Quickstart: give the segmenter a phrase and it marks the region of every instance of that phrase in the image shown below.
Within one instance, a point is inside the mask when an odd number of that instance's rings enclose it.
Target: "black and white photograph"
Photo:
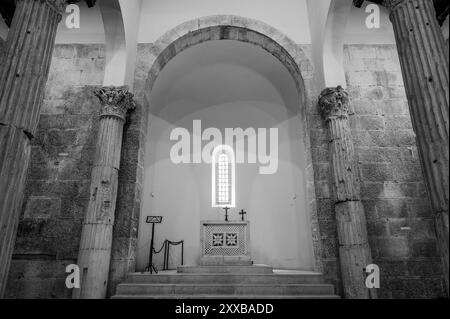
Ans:
[[[448,300],[449,294],[449,0],[0,0],[0,259],[0,304],[5,305],[23,300],[71,300],[70,308],[82,299],[107,299],[110,306],[140,299],[151,318],[271,318],[287,311],[288,303],[294,312],[311,302],[320,308],[363,299]]]

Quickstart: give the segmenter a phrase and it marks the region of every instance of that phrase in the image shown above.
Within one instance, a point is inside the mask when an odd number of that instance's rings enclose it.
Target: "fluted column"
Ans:
[[[367,299],[376,297],[375,293],[369,291],[365,284],[366,274],[364,270],[372,261],[368,240],[366,220],[364,207],[360,199],[360,184],[357,166],[354,156],[354,149],[348,117],[348,110],[349,100],[348,93],[340,87],[324,89],[319,98],[319,105],[321,113],[325,120],[329,131],[330,155],[330,162],[332,169],[332,183],[335,200],[335,210],[339,243],[339,256],[345,297],[349,299]]]
[[[390,16],[393,26],[414,130],[416,134],[421,163],[429,196],[434,213],[436,232],[444,268],[447,291],[449,287],[449,219],[448,215],[449,195],[449,65],[445,41],[437,20],[432,0],[385,0],[385,4],[390,10]]]
[[[7,38],[3,60],[0,71],[0,297],[4,295],[10,262],[14,246],[15,236],[22,204],[25,179],[30,155],[30,141],[34,135],[37,126],[55,40],[57,26],[62,16],[65,0],[18,0],[13,20]]]
[[[120,159],[124,124],[128,110],[134,108],[133,95],[129,93],[126,87],[105,87],[95,91],[102,104],[102,112],[100,116],[100,124],[93,168],[91,178],[90,199],[83,226],[78,259],[78,264],[80,268],[81,282],[81,289],[74,289],[73,298],[97,299],[106,297],[107,285],[111,255],[112,237],[118,185],[118,173],[120,165]]]

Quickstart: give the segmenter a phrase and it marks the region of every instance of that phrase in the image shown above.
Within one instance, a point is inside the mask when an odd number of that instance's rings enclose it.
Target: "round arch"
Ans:
[[[310,72],[312,65],[310,61],[306,56],[302,49],[289,38],[276,29],[263,22],[248,18],[231,15],[214,15],[200,18],[185,22],[167,32],[154,43],[154,47],[157,48],[153,53],[154,59],[151,64],[152,65],[148,74],[145,87],[145,94],[149,94],[158,75],[169,61],[178,54],[188,48],[197,44],[208,41],[221,40],[233,40],[245,42],[258,46],[269,52],[275,57],[285,66],[292,76],[298,89],[302,104],[306,105],[306,94],[304,78],[310,77]]]
[[[307,108],[312,104],[305,87],[304,78],[312,78],[311,70],[313,66],[301,48],[286,36],[274,28],[260,21],[232,15],[217,15],[204,17],[186,22],[169,31],[157,40],[152,46],[152,52],[144,58],[150,59],[148,72],[141,92],[136,92],[137,98],[142,97],[142,116],[145,120],[148,116],[150,101],[150,94],[158,76],[168,62],[181,52],[191,47],[204,42],[220,40],[234,40],[252,44],[266,50],[283,64],[291,75],[295,83],[299,96],[299,111],[302,127],[301,137],[307,150],[304,155],[306,164],[308,213],[309,217],[312,237],[314,258],[314,267],[316,271],[322,271],[321,248],[316,209],[316,202],[313,167],[310,146]]]

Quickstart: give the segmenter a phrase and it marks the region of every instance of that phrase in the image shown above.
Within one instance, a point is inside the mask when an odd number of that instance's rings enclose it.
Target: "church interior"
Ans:
[[[0,299],[160,299],[167,298],[366,299],[448,299],[449,251],[449,3],[444,0],[226,0],[4,0],[0,2],[0,158]]]

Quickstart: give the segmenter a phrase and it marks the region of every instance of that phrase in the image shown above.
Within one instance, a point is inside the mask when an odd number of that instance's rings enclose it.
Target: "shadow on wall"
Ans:
[[[382,277],[379,298],[433,298],[445,296],[444,289],[442,268],[437,249],[432,213],[425,187],[418,154],[399,62],[395,45],[348,45],[344,47],[345,66],[348,89],[353,99],[352,104],[354,114],[351,118],[351,127],[361,175],[363,202],[366,210],[369,238],[374,262],[380,266]]]

